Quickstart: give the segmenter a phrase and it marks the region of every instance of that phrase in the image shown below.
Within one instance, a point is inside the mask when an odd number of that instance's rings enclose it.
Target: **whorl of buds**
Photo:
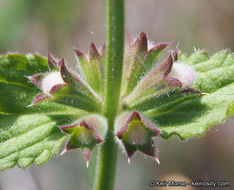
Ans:
[[[164,94],[167,94],[172,91],[177,90],[180,92],[188,91],[186,92],[194,92],[199,94],[203,94],[199,90],[190,88],[193,83],[194,83],[196,74],[192,67],[184,63],[177,62],[178,58],[178,48],[176,47],[174,51],[169,54],[168,58],[161,63],[157,63],[158,56],[170,43],[161,43],[151,47],[148,44],[148,40],[146,35],[143,31],[136,39],[134,43],[131,36],[128,32],[128,38],[129,44],[125,54],[125,67],[123,73],[123,86],[121,94],[121,97],[123,105],[131,109],[137,105],[149,99],[157,97]]]
[[[184,63],[178,61],[178,48],[176,47],[162,63],[158,63],[158,57],[171,43],[161,43],[155,44],[149,41],[145,33],[141,32],[138,37],[134,39],[129,32],[126,32],[127,38],[125,46],[123,71],[121,78],[114,80],[122,80],[121,86],[119,110],[124,110],[115,120],[114,132],[116,140],[123,148],[127,155],[129,161],[137,150],[144,154],[152,157],[159,163],[156,147],[152,138],[162,133],[159,129],[148,120],[138,111],[140,106],[149,100],[149,102],[162,95],[169,94],[173,91],[180,93],[187,92],[202,94],[198,89],[190,88],[195,80],[196,74],[192,67]],[[64,153],[69,150],[80,148],[86,161],[88,166],[91,152],[96,145],[102,143],[105,139],[107,131],[107,122],[105,118],[95,113],[103,113],[105,97],[106,77],[105,63],[106,59],[105,50],[105,43],[99,50],[92,42],[87,56],[80,50],[74,49],[77,60],[78,73],[73,72],[68,69],[63,58],[58,63],[51,54],[48,54],[48,73],[41,73],[28,77],[29,80],[41,89],[41,93],[35,97],[30,106],[32,106],[46,98],[61,104],[77,108],[85,112],[80,116],[87,115],[74,123],[60,127],[63,132],[69,134],[69,139],[63,152]],[[147,116],[147,109],[143,113]]]

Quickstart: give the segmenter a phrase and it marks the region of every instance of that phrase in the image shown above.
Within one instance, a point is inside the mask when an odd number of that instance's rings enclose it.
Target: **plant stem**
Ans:
[[[106,0],[107,10],[107,26],[108,24],[107,39],[106,74],[105,93],[104,114],[108,121],[108,131],[107,136],[103,145],[101,146],[99,154],[99,164],[97,168],[96,181],[96,190],[112,190],[114,187],[118,149],[117,145],[114,139],[114,124],[115,118],[118,113],[119,109],[119,104],[121,84],[122,74],[123,59],[124,49],[124,0]]]
[[[120,93],[122,74],[123,57],[124,49],[124,0],[107,0],[107,16],[108,22],[107,43],[107,47],[106,70],[106,84],[105,88],[106,92],[105,103],[105,114],[108,119],[113,120],[118,112],[119,105]]]
[[[99,162],[97,167],[96,180],[96,190],[110,190],[114,189],[115,176],[116,170],[118,152],[118,148],[114,140],[113,134],[113,130],[109,130],[109,138],[106,138],[104,143],[100,149],[99,154]]]

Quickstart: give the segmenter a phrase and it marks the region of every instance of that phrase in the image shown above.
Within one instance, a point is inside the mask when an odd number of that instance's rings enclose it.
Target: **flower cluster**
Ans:
[[[150,44],[144,31],[134,40],[131,34],[127,33],[127,42],[125,48],[121,93],[119,109],[119,115],[116,119],[114,129],[116,140],[127,154],[129,160],[137,150],[154,158],[158,163],[157,149],[152,138],[162,133],[160,129],[149,121],[140,111],[134,108],[139,104],[151,98],[156,98],[161,95],[173,91],[180,93],[187,91],[194,93],[201,94],[199,90],[191,88],[196,76],[195,72],[191,66],[178,61],[178,48],[169,54],[168,58],[160,64],[158,58],[161,52],[165,50],[169,45],[169,43],[161,43],[154,45]],[[98,50],[92,42],[88,57],[78,49],[74,49],[78,60],[78,65],[79,73],[73,72],[68,69],[63,58],[58,63],[51,54],[48,54],[48,61],[49,73],[40,73],[27,78],[41,89],[41,93],[35,97],[29,106],[33,106],[40,102],[49,101],[55,101],[67,104],[66,100],[73,96],[77,98],[73,106],[85,111],[86,114],[77,120],[77,122],[60,127],[62,131],[70,135],[70,137],[63,153],[72,149],[81,148],[84,157],[88,165],[90,153],[95,146],[104,142],[108,126],[106,120],[102,115],[105,90],[105,44]]]

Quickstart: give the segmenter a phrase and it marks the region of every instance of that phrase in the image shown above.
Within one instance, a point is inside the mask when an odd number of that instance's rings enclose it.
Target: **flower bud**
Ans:
[[[119,116],[117,117],[115,125],[115,131],[117,139],[121,146],[123,146],[125,150],[129,160],[134,155],[135,151],[139,150],[140,151],[146,155],[153,157],[157,162],[159,162],[157,154],[157,150],[153,140],[152,138],[162,133],[161,132],[161,131],[154,126],[148,121],[141,116],[137,111],[134,111],[130,112],[125,112]]]
[[[195,80],[196,73],[195,72],[192,67],[186,64],[179,62],[178,63],[174,63],[170,72],[168,75],[168,76],[173,77],[179,80],[182,84],[182,88],[186,88],[191,86]]]
[[[60,72],[51,72],[46,75],[45,76],[42,80],[41,84],[42,86],[42,91],[46,94],[50,94],[51,89],[56,85],[62,84],[66,84],[65,83],[62,78]]]
[[[70,125],[60,127],[62,131],[70,135],[70,137],[66,145],[65,150],[61,153],[63,154],[69,150],[80,148],[81,148],[84,157],[86,161],[88,168],[90,154],[92,150],[96,145],[97,144],[99,144],[103,142],[107,131],[107,122],[105,118],[99,115],[95,114],[91,115],[89,115],[84,117],[75,123]]]
[[[27,77],[32,83],[39,87],[42,91],[40,94],[35,97],[30,105],[28,105],[28,107],[33,106],[37,103],[45,99],[52,98],[52,94],[60,88],[65,86],[66,85],[59,71],[60,64],[61,60],[58,64],[56,61],[54,57],[50,54],[48,54],[48,65],[49,69],[51,72],[46,73],[42,73],[36,74],[32,76]]]

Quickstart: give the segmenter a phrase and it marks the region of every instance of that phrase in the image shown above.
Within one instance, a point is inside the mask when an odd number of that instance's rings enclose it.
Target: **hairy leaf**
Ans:
[[[0,115],[0,121],[1,125],[0,130],[0,170],[4,170],[17,164],[18,166],[23,168],[28,166],[34,162],[38,165],[40,165],[48,161],[52,156],[56,156],[59,151],[62,142],[66,139],[66,135],[61,132],[60,129],[55,127],[57,123],[56,123],[55,119],[49,117],[42,114],[31,114],[33,115],[11,116],[6,116]]]

